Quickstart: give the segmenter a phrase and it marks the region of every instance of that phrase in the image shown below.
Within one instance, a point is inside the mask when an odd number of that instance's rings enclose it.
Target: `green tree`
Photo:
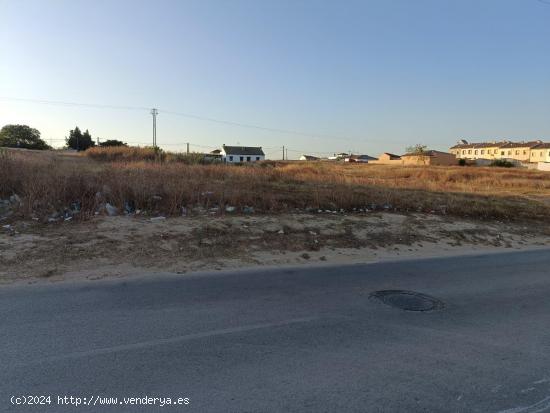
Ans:
[[[83,134],[77,125],[75,128],[69,132],[69,136],[66,140],[67,147],[74,149],[78,151],[83,151],[91,147],[95,146],[95,143],[92,138],[88,130],[86,130]]]
[[[100,143],[100,146],[103,147],[122,146],[128,146],[127,144],[121,141],[113,139],[109,140],[107,140],[103,142]]]
[[[37,129],[24,125],[5,125],[0,131],[0,146],[17,148],[34,149],[44,150],[51,148],[40,137],[40,133]]]
[[[422,144],[416,144],[416,145],[408,147],[406,149],[407,154],[410,154],[419,156],[424,155],[427,150],[427,146]]]
[[[426,153],[427,151],[427,146],[422,144],[416,144],[416,145],[408,147],[406,149],[408,155],[412,155],[416,157],[417,161],[417,163],[421,165],[424,164],[424,165],[428,164],[428,157]]]

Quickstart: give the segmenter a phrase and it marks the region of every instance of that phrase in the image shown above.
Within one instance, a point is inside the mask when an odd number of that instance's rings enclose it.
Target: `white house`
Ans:
[[[349,157],[349,154],[345,153],[338,153],[328,157],[329,160],[341,160],[347,158],[345,157]]]
[[[367,163],[370,161],[377,161],[378,159],[374,157],[367,155],[354,155],[352,154],[344,158],[345,163],[346,162],[350,162]]]
[[[299,160],[304,161],[316,161],[320,160],[320,158],[315,156],[309,155],[305,155],[304,153],[299,159]]]
[[[223,145],[221,150],[222,160],[225,163],[237,163],[254,162],[261,161],[265,159],[265,155],[261,147],[251,147],[233,146],[229,146]]]

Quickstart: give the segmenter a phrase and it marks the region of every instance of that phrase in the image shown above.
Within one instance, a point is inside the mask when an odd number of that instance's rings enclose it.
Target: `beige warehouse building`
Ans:
[[[458,159],[468,159],[472,160],[481,159],[500,159],[500,147],[508,142],[486,142],[484,143],[465,143],[456,145],[450,148],[450,153],[454,154]]]
[[[529,161],[535,163],[541,162],[550,163],[550,143],[541,143],[536,146],[532,147],[530,151],[530,157]]]
[[[401,165],[402,161],[401,156],[395,154],[389,153],[381,153],[383,154],[379,155],[378,160],[368,162],[371,164],[375,164],[394,165]]]
[[[413,153],[402,155],[403,165],[426,165],[435,166],[439,165],[446,166],[457,165],[457,159],[455,155],[451,153],[444,152],[433,150],[427,150],[421,154]]]
[[[401,156],[389,153],[384,153],[380,155],[376,161],[370,161],[369,164],[398,165],[406,166],[419,165],[433,166],[438,165],[457,165],[457,160],[454,154],[433,150],[427,150],[422,153],[423,154],[413,153],[406,154]]]
[[[493,142],[469,143],[463,140],[462,142],[450,148],[450,152],[455,155],[457,159],[476,160],[482,159],[489,160],[493,160],[497,159],[510,160],[526,163],[537,162],[548,162],[548,153],[543,152],[549,144],[539,140],[526,142],[513,142],[509,141]]]
[[[531,149],[536,146],[542,143],[541,141],[533,141],[531,142],[510,142],[503,145],[499,148],[499,159],[512,159],[523,162],[530,162],[530,157]]]

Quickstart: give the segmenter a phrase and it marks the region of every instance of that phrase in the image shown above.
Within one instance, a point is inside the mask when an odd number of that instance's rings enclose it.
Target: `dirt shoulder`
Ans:
[[[147,273],[164,272],[181,273],[266,266],[365,263],[391,259],[431,257],[543,247],[550,246],[550,226],[492,221],[481,222],[424,214],[371,213],[358,215],[328,214],[300,214],[184,217],[155,220],[137,216],[96,217],[88,221],[45,224],[32,221],[13,222],[10,228],[0,228],[0,284],[57,282],[64,280],[94,280],[109,277],[139,276]]]

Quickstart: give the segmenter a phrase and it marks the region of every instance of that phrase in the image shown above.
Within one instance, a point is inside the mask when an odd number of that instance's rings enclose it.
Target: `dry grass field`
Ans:
[[[19,212],[25,216],[43,217],[66,208],[76,202],[81,204],[83,217],[92,215],[101,203],[107,202],[121,209],[125,201],[133,201],[137,209],[157,214],[180,215],[182,206],[191,211],[195,208],[217,208],[222,215],[226,206],[235,206],[237,211],[245,207],[253,207],[258,213],[271,213],[301,210],[313,211],[324,210],[353,212],[362,209],[402,212],[428,212],[436,214],[483,219],[522,220],[548,220],[550,216],[550,173],[517,169],[467,167],[409,167],[318,162],[265,162],[240,166],[217,164],[206,165],[189,164],[175,160],[167,162],[139,160],[141,154],[146,160],[152,153],[147,149],[120,148],[128,154],[127,160],[109,161],[110,156],[100,154],[112,152],[111,148],[106,150],[96,149],[89,156],[17,151],[4,151],[0,156],[0,198],[6,198],[13,194],[20,195],[22,202]]]
[[[378,260],[539,247],[547,246],[550,238],[550,173],[513,169],[465,167],[404,167],[318,162],[265,162],[247,165],[197,164],[191,159],[180,155],[146,160],[151,150],[120,149],[97,149],[87,155],[67,152],[0,151],[0,284],[21,281],[76,279],[145,274],[155,271],[181,272],[263,265],[292,265],[320,262],[336,263],[369,262]],[[126,216],[123,206],[129,201],[141,212]],[[106,216],[106,202],[118,208],[118,216]],[[161,215],[171,219],[156,219]]]

